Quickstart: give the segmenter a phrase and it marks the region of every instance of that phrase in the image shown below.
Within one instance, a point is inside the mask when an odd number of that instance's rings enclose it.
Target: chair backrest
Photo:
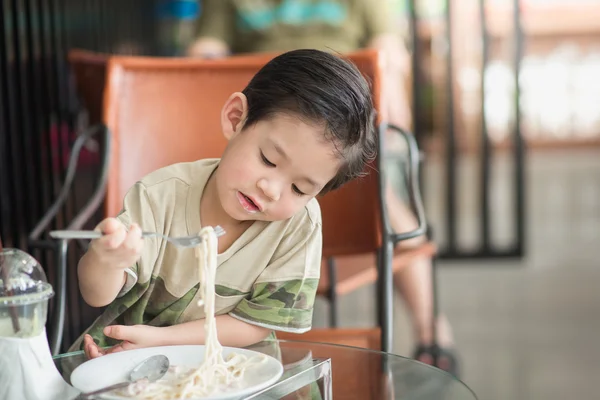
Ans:
[[[96,53],[84,50],[74,49],[69,52],[68,57],[69,63],[73,72],[78,93],[82,100],[89,115],[89,121],[92,126],[102,122],[103,103],[103,97],[106,78],[108,55]]]
[[[252,77],[275,54],[258,54],[217,60],[129,57],[110,57],[108,63],[107,82],[105,86],[103,119],[113,135],[112,157],[107,190],[106,214],[112,216],[119,212],[126,191],[138,180],[151,171],[173,163],[220,156],[226,145],[220,126],[220,110],[230,94],[243,89]],[[377,175],[373,163],[369,175],[346,185],[341,189],[319,198],[323,216],[324,257],[371,252],[379,248],[381,241],[379,209],[379,189]],[[372,84],[375,107],[379,108],[381,97],[380,54],[373,50],[365,50],[348,55]]]

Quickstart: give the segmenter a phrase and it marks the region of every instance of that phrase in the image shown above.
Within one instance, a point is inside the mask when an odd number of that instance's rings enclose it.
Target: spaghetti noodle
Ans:
[[[195,248],[195,254],[199,261],[200,298],[198,305],[204,307],[205,315],[205,346],[204,359],[199,368],[192,368],[172,367],[164,378],[156,382],[140,382],[134,385],[130,385],[122,395],[150,400],[192,399],[218,394],[222,394],[239,388],[243,382],[244,374],[247,369],[265,361],[267,357],[256,357],[250,358],[242,354],[232,353],[227,358],[223,358],[223,348],[218,340],[215,314],[215,278],[217,266],[217,238],[212,227],[205,227],[199,232],[202,239],[200,246]]]

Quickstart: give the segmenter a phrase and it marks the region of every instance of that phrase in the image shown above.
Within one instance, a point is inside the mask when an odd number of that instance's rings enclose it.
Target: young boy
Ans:
[[[331,54],[315,50],[296,50],[278,56],[261,69],[242,92],[232,93],[221,110],[222,131],[229,142],[221,158],[172,165],[153,172],[134,185],[126,195],[122,212],[115,218],[104,219],[96,229],[106,233],[102,238],[94,240],[78,265],[80,291],[87,303],[95,307],[109,306],[72,348],[84,350],[90,359],[106,353],[101,347],[113,345],[109,352],[152,346],[179,344],[204,344],[204,311],[198,305],[198,262],[193,249],[178,248],[160,239],[141,239],[141,231],[153,231],[172,236],[196,235],[202,226],[222,226],[227,234],[219,238],[215,309],[219,339],[224,346],[247,346],[265,339],[273,331],[303,332],[310,329],[321,261],[321,216],[316,196],[338,188],[350,180],[361,175],[365,166],[375,156],[374,113],[369,86],[354,65]]]

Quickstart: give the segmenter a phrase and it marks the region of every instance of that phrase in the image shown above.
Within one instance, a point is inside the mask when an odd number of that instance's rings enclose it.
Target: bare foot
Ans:
[[[442,314],[438,316],[437,320],[437,324],[436,328],[437,328],[436,334],[438,345],[443,348],[450,348],[454,346],[454,341],[452,329],[450,324],[446,316]]]

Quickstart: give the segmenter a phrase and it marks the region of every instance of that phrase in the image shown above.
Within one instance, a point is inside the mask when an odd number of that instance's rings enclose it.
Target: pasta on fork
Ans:
[[[225,359],[223,355],[223,348],[218,340],[215,314],[215,278],[217,266],[218,241],[216,233],[212,227],[205,227],[200,232],[202,240],[199,246],[194,249],[199,264],[200,292],[200,300],[197,305],[204,307],[205,315],[205,329],[206,335],[204,359],[201,365],[197,368],[174,367],[163,379],[153,383],[143,382],[130,386],[127,390],[119,394],[123,396],[151,400],[194,399],[227,392],[240,387],[243,382],[245,371],[265,361],[267,356],[250,358],[244,355],[234,353]]]

